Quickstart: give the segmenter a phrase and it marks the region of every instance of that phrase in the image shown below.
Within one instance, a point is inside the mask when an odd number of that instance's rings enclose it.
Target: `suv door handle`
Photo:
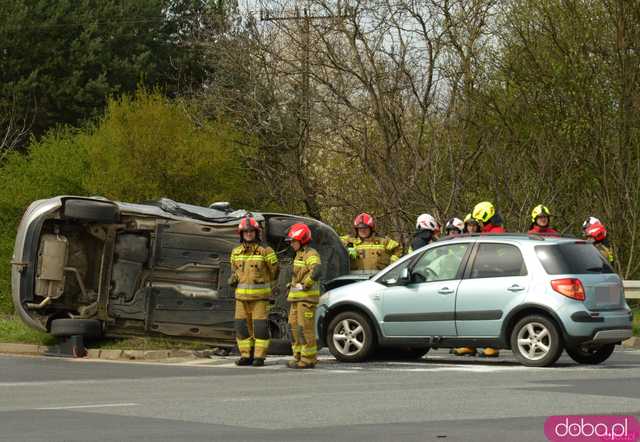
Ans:
[[[454,293],[454,290],[447,288],[449,287],[445,287],[439,290],[438,291],[439,294],[450,294]]]
[[[512,286],[507,289],[508,290],[514,292],[522,291],[525,290],[525,287],[523,287],[517,284],[513,284]]]

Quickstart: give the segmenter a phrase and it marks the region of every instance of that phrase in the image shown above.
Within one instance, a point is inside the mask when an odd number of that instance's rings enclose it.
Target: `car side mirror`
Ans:
[[[399,277],[397,282],[401,285],[410,283],[412,278],[411,277],[411,273],[409,269],[408,268],[404,268],[401,273]]]

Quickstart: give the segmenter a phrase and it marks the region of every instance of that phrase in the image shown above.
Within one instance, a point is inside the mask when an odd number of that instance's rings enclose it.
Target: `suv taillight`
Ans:
[[[570,298],[580,301],[585,301],[585,293],[584,288],[580,280],[575,278],[565,278],[563,279],[557,279],[551,281],[551,285],[554,290],[559,293]]]

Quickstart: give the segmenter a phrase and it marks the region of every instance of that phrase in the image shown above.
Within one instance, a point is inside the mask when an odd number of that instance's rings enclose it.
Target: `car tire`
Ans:
[[[70,199],[65,201],[64,206],[64,217],[66,218],[86,221],[106,223],[117,223],[119,220],[119,210],[113,203],[104,201],[83,200],[75,199]]]
[[[102,334],[102,327],[100,321],[91,319],[56,319],[51,321],[50,330],[50,334],[57,337],[80,336],[88,338],[99,338]]]
[[[376,353],[376,357],[381,359],[402,360],[419,360],[429,352],[430,347],[390,347],[379,349]]]
[[[578,346],[574,347],[568,347],[565,349],[568,355],[576,362],[580,364],[593,365],[599,364],[607,360],[613,353],[615,349],[615,344],[607,344],[600,347],[592,349],[585,349]]]
[[[331,321],[327,330],[326,342],[331,353],[336,359],[342,362],[360,362],[366,360],[372,353],[375,347],[375,336],[369,319],[360,313],[352,311],[347,311],[339,314]]]
[[[538,315],[532,315],[525,317],[516,323],[511,334],[510,340],[512,350],[516,358],[521,364],[531,367],[544,367],[552,365],[557,361],[561,354],[563,349],[563,345],[560,333],[557,326],[554,321],[544,316]]]

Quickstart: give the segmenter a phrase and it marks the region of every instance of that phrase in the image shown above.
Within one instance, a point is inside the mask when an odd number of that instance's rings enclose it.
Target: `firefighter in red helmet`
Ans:
[[[592,241],[594,246],[598,249],[607,262],[612,265],[614,264],[614,255],[609,243],[607,230],[603,223],[598,219],[590,215],[583,223],[582,227],[584,236]]]
[[[249,214],[242,218],[238,226],[241,244],[232,250],[230,258],[232,274],[229,279],[229,285],[235,288],[235,325],[237,345],[241,356],[235,363],[241,366],[263,366],[268,350],[270,335],[268,325],[269,300],[278,277],[279,270],[277,257],[272,248],[260,245],[261,226],[253,216]]]
[[[363,270],[367,271],[380,270],[398,259],[402,253],[401,245],[396,241],[387,237],[382,237],[375,235],[375,220],[369,213],[361,213],[355,217],[353,224],[355,233],[355,236],[346,235],[340,238],[343,244],[347,249],[350,259],[350,267],[351,271]]]
[[[292,341],[293,359],[287,363],[288,367],[301,369],[314,368],[317,362],[317,348],[315,328],[315,314],[320,294],[319,281],[321,270],[321,262],[319,253],[309,245],[311,241],[311,231],[306,224],[298,223],[290,227],[287,238],[296,254],[293,263],[293,270],[288,299],[291,305],[289,315],[289,324],[291,329]]]

